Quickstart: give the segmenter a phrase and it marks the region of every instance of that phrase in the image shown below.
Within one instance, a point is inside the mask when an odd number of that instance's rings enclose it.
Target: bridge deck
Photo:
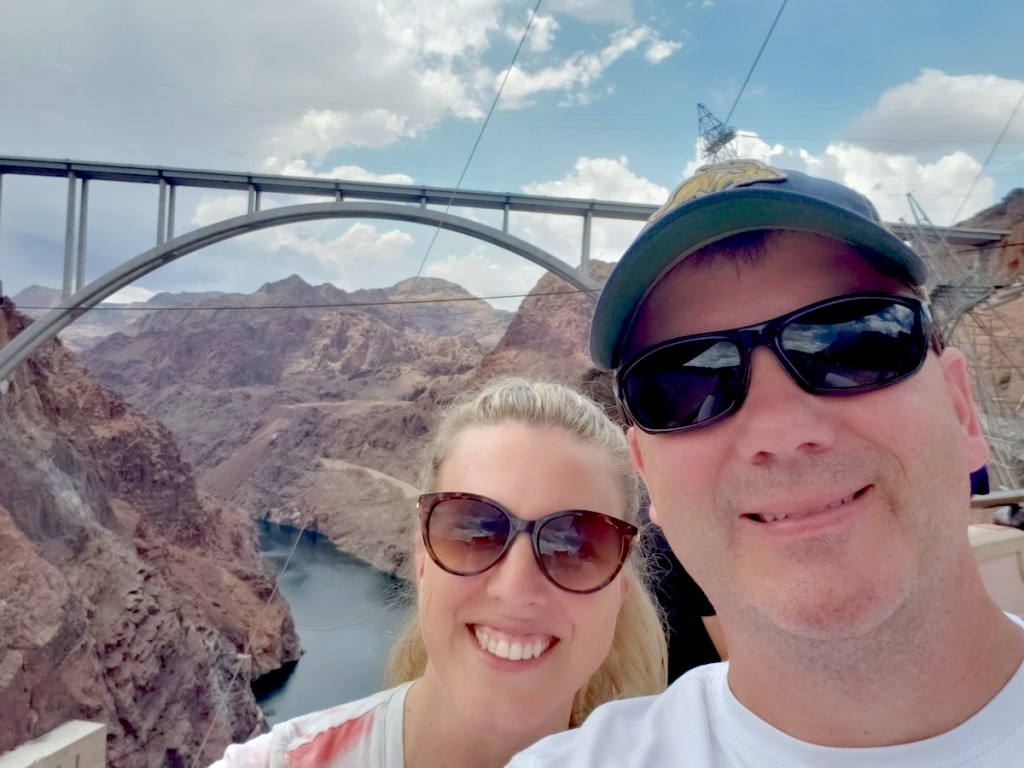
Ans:
[[[46,176],[90,180],[191,187],[276,193],[440,206],[453,206],[552,214],[584,216],[625,220],[645,221],[659,206],[647,204],[454,189],[443,187],[389,184],[310,177],[256,174],[210,170],[38,158],[0,156],[0,174]],[[953,227],[934,227],[935,236],[951,244],[977,246],[997,242],[1007,233],[1003,231]],[[901,237],[908,237],[911,229],[900,223],[892,223],[888,226]]]

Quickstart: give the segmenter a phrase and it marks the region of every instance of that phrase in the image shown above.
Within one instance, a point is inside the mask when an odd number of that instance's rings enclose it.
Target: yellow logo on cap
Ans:
[[[650,217],[649,223],[657,220],[675,208],[706,195],[759,182],[782,181],[788,177],[785,172],[755,160],[739,160],[705,165],[699,168],[694,175],[681,183],[672,194],[667,202]]]

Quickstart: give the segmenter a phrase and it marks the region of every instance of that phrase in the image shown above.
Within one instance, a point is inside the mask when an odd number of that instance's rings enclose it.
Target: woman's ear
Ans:
[[[633,582],[636,577],[629,565],[625,568],[630,568],[629,572],[624,575],[624,578],[620,579],[620,609],[622,603],[624,603],[634,585]]]
[[[416,580],[418,586],[421,584],[424,572],[426,555],[425,548],[421,537],[417,536],[415,540],[414,551],[414,556]]]

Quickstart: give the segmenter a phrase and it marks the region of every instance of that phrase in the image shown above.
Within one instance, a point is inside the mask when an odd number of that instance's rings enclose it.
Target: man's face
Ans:
[[[845,396],[818,396],[801,391],[769,349],[761,346],[752,353],[750,390],[741,409],[718,423],[683,433],[650,435],[633,428],[629,434],[634,456],[649,488],[655,516],[676,553],[714,603],[728,634],[762,637],[766,630],[778,635],[836,639],[868,632],[927,594],[935,594],[973,562],[965,531],[970,472],[987,459],[960,352],[930,353],[921,371],[907,380],[877,391]],[[681,265],[658,284],[644,304],[629,338],[632,353],[674,337],[753,325],[829,297],[863,291],[907,292],[898,282],[873,270],[853,248],[835,239],[785,231],[768,239],[764,257],[751,263],[719,258],[698,266]]]

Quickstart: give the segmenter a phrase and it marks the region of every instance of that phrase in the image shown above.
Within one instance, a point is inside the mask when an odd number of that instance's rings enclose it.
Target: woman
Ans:
[[[503,378],[444,410],[428,446],[418,508],[420,530],[415,546],[417,614],[394,647],[389,672],[390,689],[357,702],[294,719],[244,745],[228,747],[223,766],[378,766],[385,768],[473,767],[504,766],[514,753],[548,734],[578,725],[596,705],[612,699],[659,692],[665,686],[665,640],[658,614],[645,587],[636,546],[639,486],[622,432],[590,399],[564,386]]]

